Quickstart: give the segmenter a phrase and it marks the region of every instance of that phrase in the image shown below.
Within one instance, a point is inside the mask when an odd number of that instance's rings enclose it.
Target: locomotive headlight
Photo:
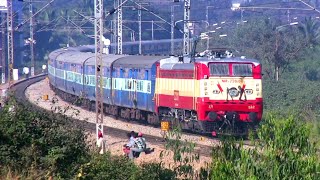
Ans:
[[[213,90],[213,94],[219,94],[221,92],[218,90]]]
[[[260,84],[258,82],[256,85],[256,91],[260,91]]]
[[[251,89],[245,89],[245,93],[249,95],[253,94],[253,90]]]
[[[207,82],[205,82],[203,83],[204,87],[204,93],[206,97],[208,94],[208,93],[207,89],[208,91]]]

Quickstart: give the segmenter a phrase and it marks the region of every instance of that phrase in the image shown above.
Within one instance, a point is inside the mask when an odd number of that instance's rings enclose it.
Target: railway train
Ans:
[[[104,112],[113,116],[131,120],[139,120],[152,125],[159,125],[163,121],[168,121],[176,126],[196,132],[218,134],[240,134],[247,133],[249,129],[256,126],[261,120],[263,111],[262,84],[261,64],[256,60],[243,57],[236,57],[220,52],[211,51],[205,55],[201,54],[193,58],[159,55],[125,55],[103,54],[103,92]],[[95,110],[95,54],[92,46],[81,46],[57,49],[49,54],[48,67],[48,76],[51,88],[60,96],[69,100],[77,100],[80,96],[84,105]]]

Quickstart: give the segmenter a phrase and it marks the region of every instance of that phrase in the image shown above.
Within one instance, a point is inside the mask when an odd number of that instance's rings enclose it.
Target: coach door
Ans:
[[[138,69],[133,69],[132,74],[130,81],[131,81],[130,84],[131,82],[130,96],[133,109],[134,108],[138,107],[137,106],[137,77]]]

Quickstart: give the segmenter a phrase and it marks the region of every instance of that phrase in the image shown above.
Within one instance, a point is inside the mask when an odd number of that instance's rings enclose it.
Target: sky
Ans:
[[[0,0],[0,7],[7,7],[7,0]]]

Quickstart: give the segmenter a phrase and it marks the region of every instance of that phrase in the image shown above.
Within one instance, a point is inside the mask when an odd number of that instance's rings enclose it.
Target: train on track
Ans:
[[[103,54],[103,90],[104,112],[113,116],[133,120],[139,120],[152,125],[159,125],[163,121],[167,121],[182,128],[202,133],[225,134],[238,134],[247,133],[250,128],[254,127],[261,121],[263,109],[261,64],[256,60],[243,57],[236,57],[224,52],[211,51],[205,54],[201,54],[192,58],[158,55],[125,55]],[[94,110],[95,106],[95,55],[93,46],[81,46],[58,49],[49,54],[48,69],[48,75],[51,88],[61,97],[73,101],[81,97],[84,106]]]

